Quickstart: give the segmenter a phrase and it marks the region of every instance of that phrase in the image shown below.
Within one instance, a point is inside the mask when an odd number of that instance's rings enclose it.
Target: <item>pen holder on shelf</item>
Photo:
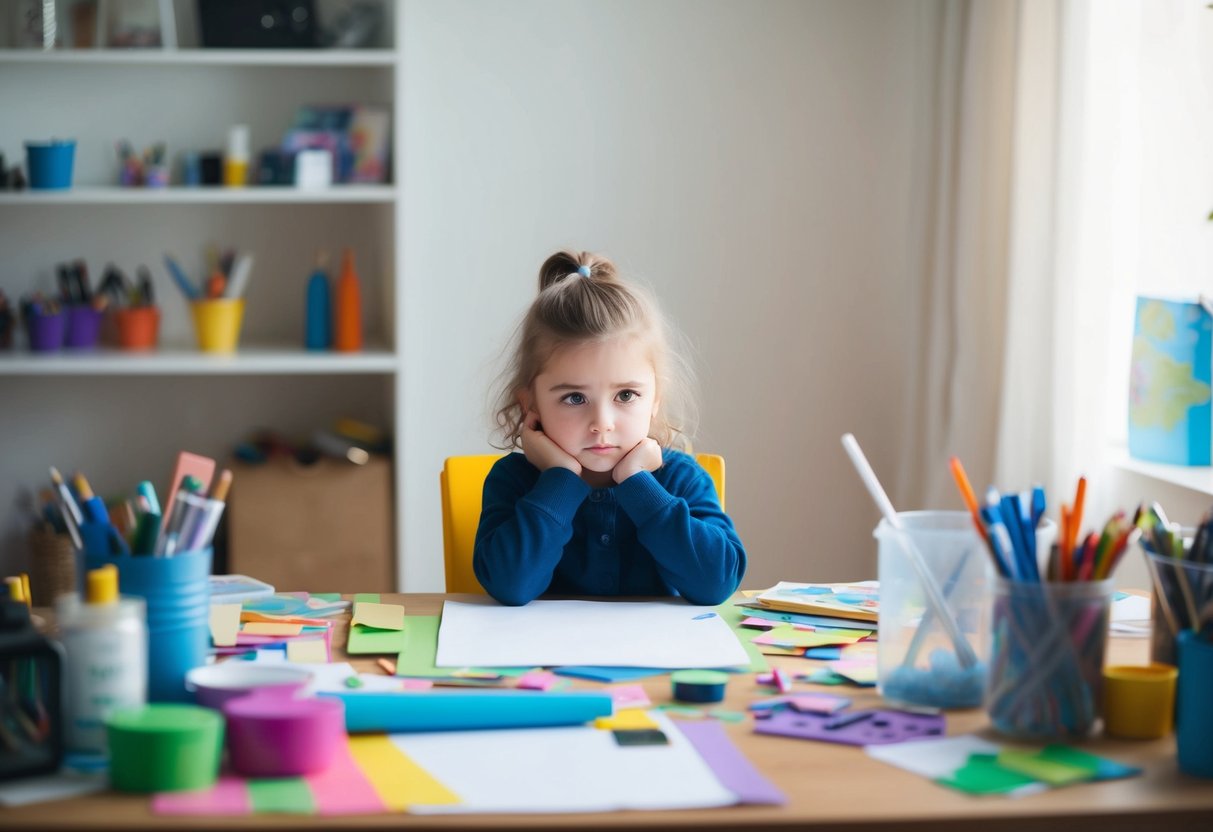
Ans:
[[[153,349],[157,346],[160,315],[160,309],[155,306],[120,308],[113,313],[117,343],[120,348],[128,350],[146,350]]]
[[[187,672],[206,663],[209,642],[210,576],[212,552],[208,550],[180,552],[170,557],[120,555],[113,557],[91,553],[85,557],[87,569],[94,569],[109,563],[115,564],[119,571],[119,588],[123,594],[143,597],[147,603],[148,651],[148,700],[155,702],[192,702],[194,696],[186,690],[185,679]]]
[[[24,323],[26,328],[30,350],[34,352],[54,352],[60,350],[64,343],[66,324],[66,313],[62,309],[54,312],[29,311],[24,317]]]
[[[95,348],[99,342],[103,312],[87,304],[79,304],[66,307],[66,322],[64,340],[65,348],[81,350]]]
[[[33,190],[60,190],[71,189],[75,144],[74,140],[53,140],[45,142],[29,141],[25,143],[29,186]]]
[[[987,556],[969,513],[958,511],[917,511],[897,513],[901,531],[882,520],[874,532],[878,545],[880,599],[878,649],[878,685],[884,699],[903,704],[950,708],[980,707],[983,699],[986,680],[988,601]],[[913,545],[940,589],[951,615],[976,655],[976,661],[966,666],[958,656],[947,631],[931,608],[920,576],[906,547]]]
[[[244,310],[244,299],[212,299],[191,301],[191,309],[199,351],[229,353],[236,351],[239,340]]]
[[[1213,642],[1206,636],[1190,630],[1182,631],[1177,640],[1179,664],[1179,675],[1176,708],[1176,739],[1179,769],[1186,774],[1213,779],[1213,710],[1209,706],[1209,693],[1213,688]]]
[[[59,595],[76,591],[76,554],[70,536],[65,533],[58,533],[36,527],[30,534],[30,545],[32,552],[30,583],[34,606],[52,606]]]
[[[995,578],[987,710],[994,728],[1005,735],[1026,739],[1084,737],[1093,729],[1098,718],[1113,584],[1112,580],[1063,582],[1022,582]]]
[[[1144,551],[1144,558],[1151,577],[1152,593],[1151,661],[1177,665],[1176,640],[1182,631],[1197,628],[1200,622],[1213,620],[1213,563],[1201,563]]]

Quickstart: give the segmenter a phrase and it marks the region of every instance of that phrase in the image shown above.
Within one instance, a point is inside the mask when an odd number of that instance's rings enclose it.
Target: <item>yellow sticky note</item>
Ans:
[[[250,635],[279,636],[296,636],[302,632],[303,625],[297,624],[290,624],[259,622],[251,622],[245,624],[241,632]]]
[[[209,621],[210,632],[214,646],[219,647],[235,646],[240,625],[240,617],[242,605],[238,604],[214,604],[210,606]]]
[[[997,756],[997,762],[1004,767],[1054,786],[1061,786],[1094,779],[1096,773],[1092,770],[1079,768],[1054,761],[1040,758],[1037,751],[1032,753],[1003,748]]]
[[[288,661],[298,663],[307,663],[324,664],[328,662],[328,657],[325,647],[324,639],[312,639],[293,640],[287,643],[286,653]]]
[[[402,630],[404,626],[404,605],[363,602],[355,602],[353,611],[351,623],[386,630]]]
[[[358,766],[388,809],[402,811],[414,804],[435,805],[459,804],[459,798],[409,757],[384,734],[350,735],[348,740],[350,752]]]
[[[595,719],[595,727],[604,730],[625,730],[658,729],[658,724],[642,709],[624,709],[609,717],[600,717]]]

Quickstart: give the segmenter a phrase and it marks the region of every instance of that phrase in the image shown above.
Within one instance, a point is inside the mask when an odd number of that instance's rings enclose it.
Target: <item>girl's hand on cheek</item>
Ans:
[[[580,477],[582,468],[579,462],[560,447],[542,432],[537,413],[527,412],[521,432],[521,443],[524,454],[529,462],[541,471],[556,467],[564,467]]]
[[[621,483],[628,478],[641,471],[655,471],[662,466],[662,454],[660,445],[653,438],[645,438],[639,443],[617,464],[612,473],[613,478],[616,483]]]

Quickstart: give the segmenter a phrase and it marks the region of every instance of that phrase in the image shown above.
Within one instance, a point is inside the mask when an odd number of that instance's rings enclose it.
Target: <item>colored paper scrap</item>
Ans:
[[[246,815],[254,811],[246,780],[233,776],[221,775],[213,788],[203,790],[160,793],[153,795],[151,802],[152,811],[156,814],[167,815],[188,815],[229,816]]]
[[[618,745],[626,747],[637,746],[668,745],[670,740],[663,732],[656,728],[640,729],[612,730],[612,735]]]
[[[366,775],[379,798],[388,809],[402,811],[415,804],[451,805],[459,803],[459,798],[418,764],[397,744],[386,735],[356,735],[349,738],[350,753],[359,767]]]
[[[525,689],[545,691],[554,686],[558,680],[554,674],[546,671],[533,671],[524,675],[518,679],[516,686],[521,689]]]
[[[312,792],[301,778],[255,778],[247,781],[249,797],[255,813],[316,814],[316,807]]]
[[[402,630],[404,626],[405,609],[403,605],[365,602],[355,602],[350,624],[360,625],[372,628],[388,630]]]
[[[1035,780],[1043,782],[1051,786],[1062,786],[1080,782],[1094,780],[1096,773],[1095,767],[1074,765],[1044,758],[1038,754],[1012,749],[1003,749],[996,757],[998,764],[1004,768],[1023,774]]]
[[[237,637],[240,627],[240,620],[242,605],[238,604],[212,604],[209,613],[209,624],[212,643],[217,647],[228,647],[235,646]]]
[[[303,632],[303,626],[298,624],[290,624],[259,622],[250,622],[243,625],[241,633],[245,635],[274,636],[280,637],[287,636],[296,636]]]
[[[973,794],[1015,794],[1020,795],[1039,792],[1047,787],[1025,774],[1005,768],[999,764],[996,755],[972,754],[966,763],[950,775],[939,778],[935,782]]]
[[[610,687],[607,691],[613,701],[616,711],[631,708],[647,708],[651,706],[651,702],[646,692],[642,686],[637,684],[625,684]]]
[[[289,641],[286,646],[286,653],[288,661],[297,663],[314,664],[326,664],[330,660],[325,639],[303,639]]]
[[[552,669],[558,675],[609,683],[635,680],[664,674],[669,670],[656,668],[602,667],[598,666],[560,666]]]
[[[594,727],[603,730],[621,731],[626,730],[658,729],[658,724],[646,711],[639,709],[626,709],[610,717],[597,717],[594,722]]]
[[[346,743],[342,743],[333,763],[322,771],[305,777],[314,797],[318,814],[325,816],[375,813],[384,811],[384,806],[367,777],[356,763]]]
[[[1127,778],[1139,775],[1144,771],[1138,767],[1126,765],[1110,759],[1097,756],[1067,745],[1056,744],[1047,746],[1039,752],[1038,756],[1044,759],[1078,767],[1089,767],[1094,769],[1096,781]]]
[[[786,796],[760,773],[735,746],[719,723],[710,721],[676,723],[677,730],[687,739],[711,769],[723,786],[737,796],[739,802],[750,804],[781,805],[786,804]]]
[[[707,715],[716,719],[727,722],[734,723],[743,722],[746,718],[746,713],[723,709],[708,710]]]
[[[846,684],[848,680],[844,677],[827,668],[823,668],[806,674],[796,674],[796,679],[816,684],[830,686]]]
[[[753,643],[791,647],[809,647],[841,645],[854,643],[869,634],[865,631],[837,630],[808,630],[789,624],[780,624],[763,634],[752,638]]]
[[[897,744],[872,746],[865,747],[866,754],[876,759],[933,780],[948,776],[965,764],[973,754],[996,755],[1001,748],[997,745],[973,735],[956,735],[946,737],[909,741]]]

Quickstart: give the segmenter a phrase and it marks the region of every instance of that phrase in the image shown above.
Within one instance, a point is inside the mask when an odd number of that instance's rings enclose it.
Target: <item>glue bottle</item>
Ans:
[[[341,274],[337,285],[334,322],[334,349],[348,352],[361,350],[363,345],[361,302],[359,281],[354,264],[354,255],[352,249],[346,248],[343,252]]]
[[[148,641],[145,602],[142,598],[119,598],[117,566],[109,564],[87,572],[84,603],[76,593],[59,597],[56,613],[65,655],[64,702],[65,724],[65,745],[68,751],[103,755],[107,749],[105,719],[113,709],[146,704],[148,688]]]
[[[326,269],[328,255],[324,252],[318,252],[315,268],[308,282],[306,292],[305,347],[310,350],[328,350],[332,345],[332,309],[329,278]]]
[[[247,182],[250,159],[250,131],[248,125],[236,124],[229,129],[227,149],[223,159],[223,177],[224,185],[230,187],[243,187]]]

